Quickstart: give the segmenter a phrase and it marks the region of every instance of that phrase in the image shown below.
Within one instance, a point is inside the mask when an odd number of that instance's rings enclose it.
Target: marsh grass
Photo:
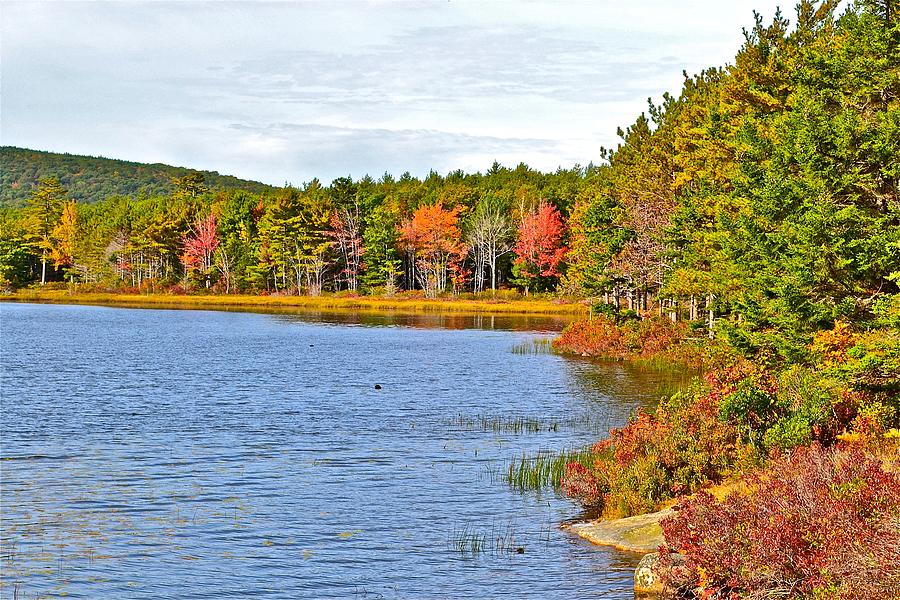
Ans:
[[[524,546],[518,543],[515,524],[512,520],[504,524],[492,523],[490,530],[479,530],[467,523],[461,528],[454,528],[450,535],[449,544],[452,549],[464,555],[473,556],[490,553],[495,556],[518,553],[524,553]]]
[[[608,428],[608,418],[601,418],[589,415],[585,415],[563,418],[550,417],[546,418],[540,418],[522,415],[514,415],[510,416],[498,415],[492,416],[484,415],[468,416],[460,414],[446,421],[447,426],[454,430],[461,431],[476,431],[513,434],[529,434],[545,432],[558,432],[565,429],[578,430],[586,430],[592,432],[605,432]]]
[[[354,296],[326,294],[319,296],[206,295],[113,293],[115,292],[82,292],[63,290],[22,289],[1,299],[31,302],[141,306],[220,308],[296,308],[319,310],[383,311],[402,313],[516,314],[569,315],[581,315],[586,313],[586,307],[580,303],[542,299],[525,299],[509,300],[440,298],[430,299],[413,296],[404,297]]]
[[[552,338],[545,338],[537,338],[514,345],[511,349],[511,353],[518,355],[542,355],[555,353],[552,344]]]
[[[468,417],[460,414],[448,421],[450,427],[457,430],[520,434],[525,433],[536,433],[546,431],[557,432],[560,428],[560,422],[552,418],[547,420],[524,416],[494,416],[478,415],[474,417]]]
[[[511,459],[507,465],[505,476],[507,484],[519,491],[539,490],[549,488],[560,491],[562,478],[565,473],[566,465],[571,462],[576,462],[588,467],[594,462],[594,452],[589,447],[572,450],[550,451],[543,451],[532,457],[524,456]]]
[[[467,523],[460,529],[454,528],[450,535],[450,543],[451,547],[461,554],[476,555],[483,553],[485,551],[487,538],[486,534],[478,531],[473,528]]]

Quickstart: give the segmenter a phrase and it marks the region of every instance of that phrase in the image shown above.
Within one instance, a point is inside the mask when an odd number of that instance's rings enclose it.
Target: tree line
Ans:
[[[422,290],[426,296],[493,289],[503,284],[533,291],[552,291],[558,284],[566,251],[563,215],[590,167],[542,174],[523,165],[511,170],[496,164],[485,174],[452,173],[445,177],[433,173],[422,181],[407,174],[397,179],[385,174],[380,180],[340,178],[325,187],[317,179],[298,187],[290,186],[254,193],[243,190],[211,189],[200,172],[175,179],[173,194],[144,197],[115,196],[92,204],[74,202],[57,178],[43,178],[24,208],[4,210],[0,272],[7,282],[18,285],[51,279],[139,288],[177,285],[223,292],[310,294],[339,291],[392,294],[400,290]]]

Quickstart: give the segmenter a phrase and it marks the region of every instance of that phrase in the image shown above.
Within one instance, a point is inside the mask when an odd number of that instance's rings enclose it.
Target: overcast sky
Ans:
[[[679,90],[684,69],[691,73],[730,61],[742,42],[741,28],[752,26],[754,8],[770,19],[778,3],[770,0],[596,0],[592,2],[328,2],[2,2],[0,56],[0,143],[7,145],[208,169],[274,184],[369,174],[464,170],[486,170],[495,159],[510,166],[523,162],[545,171],[598,160],[599,147],[616,144],[615,128],[628,125],[646,106],[646,99]]]

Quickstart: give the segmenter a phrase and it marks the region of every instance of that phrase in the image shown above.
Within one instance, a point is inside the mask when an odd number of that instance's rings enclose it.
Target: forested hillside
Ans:
[[[97,157],[48,152],[4,146],[0,150],[0,205],[22,206],[36,188],[40,179],[56,177],[66,189],[69,197],[80,202],[89,203],[100,201],[112,196],[165,195],[173,192],[172,180],[193,173],[201,172],[209,185],[214,188],[237,189],[260,193],[270,187],[258,182],[244,180],[210,171],[202,171],[160,164],[147,164]]]

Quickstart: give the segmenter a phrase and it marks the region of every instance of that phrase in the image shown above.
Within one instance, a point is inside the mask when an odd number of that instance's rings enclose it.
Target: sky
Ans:
[[[649,0],[573,2],[428,1],[222,2],[5,2],[0,3],[0,144],[213,170],[276,185],[351,176],[438,172],[487,170],[495,160],[510,167],[522,162],[545,172],[600,161],[600,148],[617,145],[616,128],[628,126],[647,106],[647,100],[680,90],[683,70],[691,73],[730,62],[743,41],[742,28],[752,26],[754,8],[770,20],[778,3],[770,0]]]

